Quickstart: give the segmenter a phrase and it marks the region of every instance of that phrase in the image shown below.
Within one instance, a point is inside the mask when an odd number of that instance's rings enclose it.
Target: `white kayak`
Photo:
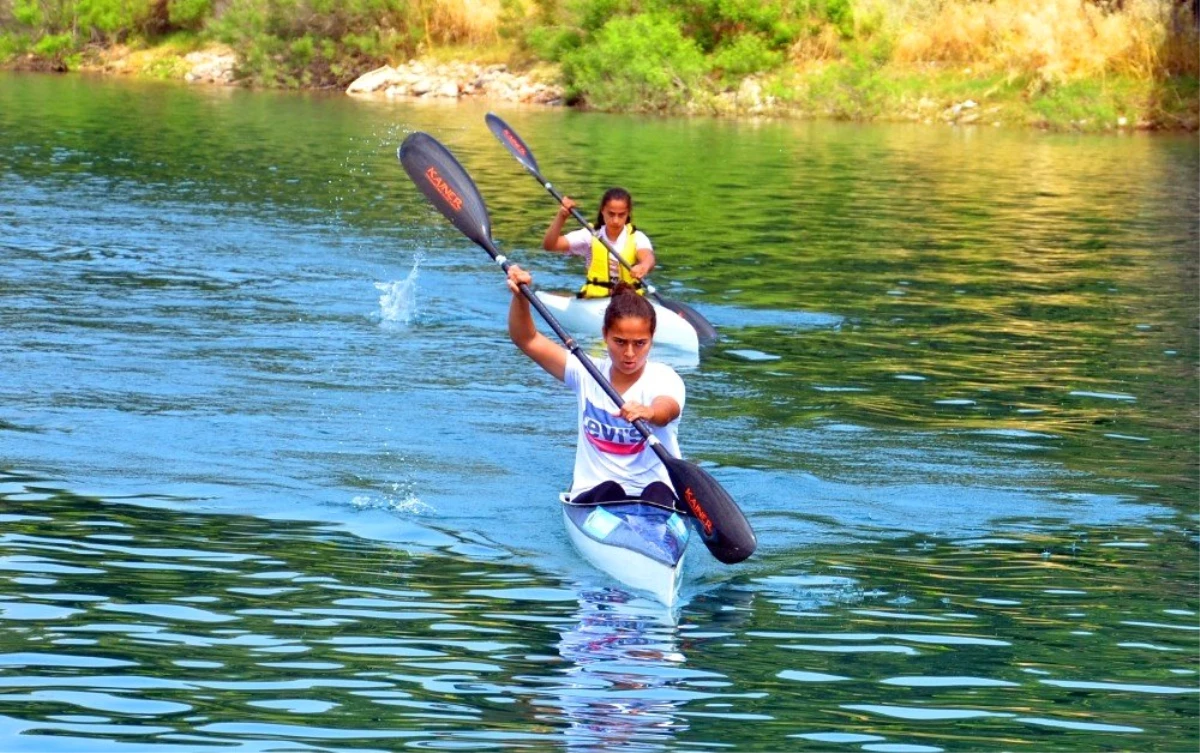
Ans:
[[[677,600],[685,555],[690,538],[690,529],[682,516],[670,509],[639,499],[580,505],[572,504],[564,493],[560,498],[566,529],[576,549],[593,565],[628,587],[650,593],[665,606],[673,606]]]
[[[574,335],[600,338],[605,310],[610,298],[597,298],[585,299],[566,294],[537,291],[536,295],[568,332]],[[653,302],[656,313],[656,327],[654,343],[691,354],[699,354],[699,341],[695,329],[678,313]]]

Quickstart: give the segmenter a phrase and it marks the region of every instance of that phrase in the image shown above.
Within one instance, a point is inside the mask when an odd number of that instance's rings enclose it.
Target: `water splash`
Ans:
[[[376,509],[408,515],[422,515],[434,512],[434,508],[421,500],[415,494],[409,493],[405,496],[401,497],[390,495],[377,496],[373,495],[357,495],[351,499],[352,506],[359,510]]]
[[[419,267],[423,258],[419,253],[414,259],[412,268],[404,280],[398,281],[375,283],[376,289],[382,291],[379,299],[381,323],[385,325],[410,325],[417,314],[417,282],[419,274]]]

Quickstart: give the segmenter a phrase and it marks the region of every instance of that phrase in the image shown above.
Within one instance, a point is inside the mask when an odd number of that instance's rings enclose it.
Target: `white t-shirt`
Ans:
[[[569,245],[568,252],[572,255],[582,256],[590,269],[593,236],[590,230],[582,227],[565,235]],[[627,242],[627,236],[630,225],[626,225],[616,240],[607,237],[607,226],[601,229],[602,237],[608,239],[614,248],[620,252]],[[650,240],[641,230],[634,230],[635,249],[653,250]],[[619,271],[619,263],[609,254],[610,279],[618,279]]]
[[[646,440],[633,424],[618,416],[618,408],[574,355],[569,355],[563,380],[577,395],[579,423],[573,481],[570,493],[572,497],[610,479],[620,483],[627,493],[635,495],[656,479],[671,485],[666,469]],[[666,364],[650,361],[636,383],[622,394],[625,399],[648,405],[658,396],[669,396],[679,403],[681,415],[665,426],[646,422],[666,450],[675,457],[679,457],[677,431],[687,392],[683,381],[675,371]],[[610,377],[611,361],[592,359],[604,377]]]

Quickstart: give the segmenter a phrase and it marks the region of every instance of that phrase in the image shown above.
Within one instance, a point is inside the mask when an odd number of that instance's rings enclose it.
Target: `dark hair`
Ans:
[[[633,199],[628,191],[619,187],[612,187],[605,192],[602,197],[595,227],[600,228],[604,226],[603,208],[612,200],[622,200],[626,202],[628,207],[629,213],[627,220],[627,224],[632,224]]]
[[[652,336],[656,329],[656,312],[653,305],[644,297],[638,293],[634,287],[625,281],[617,283],[613,289],[610,302],[606,308],[603,321],[603,329],[606,333],[618,319],[631,318],[642,318],[648,321]]]

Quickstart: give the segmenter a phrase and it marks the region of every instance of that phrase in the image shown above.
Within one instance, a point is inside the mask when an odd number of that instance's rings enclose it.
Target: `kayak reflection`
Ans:
[[[675,737],[688,728],[686,719],[677,713],[682,705],[699,694],[683,689],[691,679],[718,677],[715,673],[689,670],[680,647],[680,636],[674,613],[655,603],[614,588],[582,591],[576,624],[563,631],[557,647],[566,664],[565,681],[538,702],[556,708],[566,725],[562,736],[569,751],[658,751],[671,747]]]

